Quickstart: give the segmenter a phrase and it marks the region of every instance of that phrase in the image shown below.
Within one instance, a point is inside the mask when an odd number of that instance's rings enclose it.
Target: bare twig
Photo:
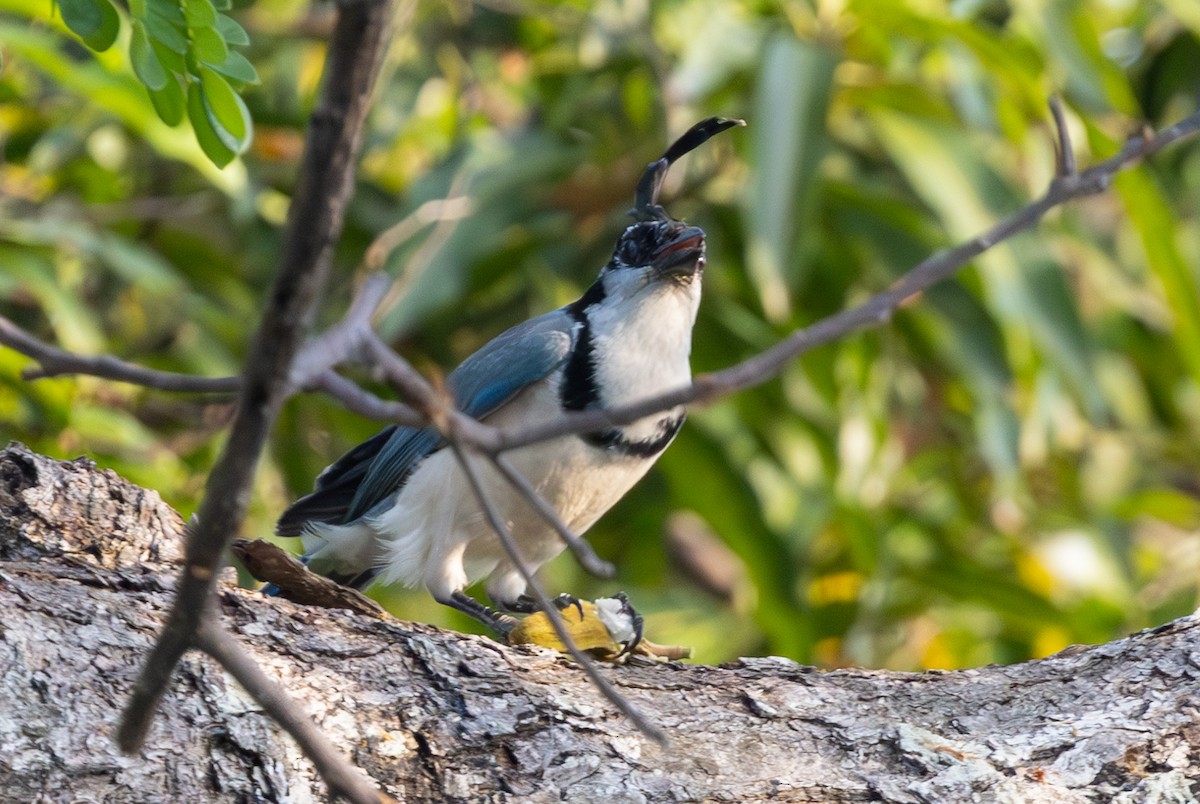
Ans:
[[[238,409],[228,442],[209,477],[197,520],[187,539],[185,564],[168,622],[146,662],[124,712],[117,739],[125,752],[136,751],[144,742],[157,705],[183,652],[195,642],[200,628],[217,628],[210,604],[215,578],[226,547],[244,519],[253,474],[267,435],[289,387],[292,362],[301,345],[328,269],[332,243],[340,232],[360,144],[362,128],[389,29],[393,6],[389,0],[340,5],[335,31],[331,39],[321,103],[313,114],[277,275],[261,325],[251,347],[241,381]]]
[[[447,437],[451,448],[472,489],[475,496],[513,566],[517,568],[547,617],[560,641],[600,692],[639,730],[663,746],[667,743],[667,734],[651,723],[627,700],[615,688],[599,670],[594,661],[578,648],[566,627],[561,615],[520,553],[512,535],[483,486],[457,434],[450,432]]]
[[[108,355],[89,357],[76,354],[46,343],[31,335],[7,318],[0,316],[0,343],[37,361],[39,365],[27,367],[23,372],[24,378],[29,380],[73,374],[87,375],[172,392],[222,393],[227,394],[236,392],[240,384],[240,377],[208,378],[150,369],[123,361]]]
[[[246,570],[256,579],[274,584],[278,589],[278,596],[303,605],[345,609],[373,616],[385,616],[385,611],[380,605],[357,590],[311,571],[290,553],[275,545],[262,539],[234,539],[230,548]]]
[[[531,505],[534,510],[556,531],[571,550],[585,570],[598,577],[611,578],[615,573],[615,567],[610,563],[599,558],[589,544],[563,521],[556,510],[549,504],[525,477],[512,464],[503,453],[490,456],[493,463],[509,482]]]
[[[1054,94],[1049,100],[1049,106],[1055,127],[1057,144],[1056,157],[1056,176],[1061,178],[1076,174],[1076,161],[1066,122],[1065,115],[1060,96]]]
[[[246,691],[298,744],[328,786],[331,801],[343,797],[357,804],[394,804],[395,800],[377,790],[366,776],[345,758],[328,740],[320,728],[303,712],[278,683],[270,679],[219,624],[219,616],[215,613],[202,619],[195,636],[196,645],[215,659]]]
[[[861,304],[796,331],[766,351],[723,370],[695,377],[694,384],[619,408],[566,413],[555,420],[501,431],[458,413],[448,412],[464,443],[492,454],[564,435],[590,432],[628,423],[678,405],[701,404],[767,381],[797,356],[858,329],[884,324],[903,302],[949,276],[979,254],[1036,224],[1046,212],[1072,199],[1105,191],[1117,173],[1178,141],[1200,132],[1200,111],[1155,134],[1132,138],[1118,154],[1082,172],[1064,172],[1074,160],[1073,156],[1062,158],[1058,175],[1045,194],[968,242],[934,255],[914,267],[889,288]],[[304,387],[329,392],[366,416],[409,424],[420,424],[419,413],[373,397],[347,380],[331,380],[327,375],[334,365],[304,372]],[[429,387],[410,366],[386,372],[393,383],[417,400],[428,399]],[[86,364],[86,357],[76,370],[57,372],[90,374],[159,387],[151,382],[141,382],[127,373],[116,377]],[[19,342],[30,337],[8,322],[9,329],[0,328],[0,343]],[[228,383],[236,387],[239,378],[187,378],[200,390],[211,390],[210,382]],[[390,353],[389,362],[396,356],[379,340],[366,351],[370,354]],[[1064,148],[1065,125],[1057,125],[1060,153],[1071,153],[1068,139]],[[15,350],[37,357],[23,347],[14,345]],[[53,348],[39,342],[29,348]]]
[[[409,406],[396,401],[383,399],[371,393],[352,381],[329,369],[318,376],[310,384],[310,389],[323,391],[341,401],[347,409],[367,418],[395,423],[407,426],[424,426],[426,419]]]

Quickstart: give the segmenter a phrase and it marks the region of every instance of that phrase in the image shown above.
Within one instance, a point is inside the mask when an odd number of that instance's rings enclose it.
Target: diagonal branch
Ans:
[[[242,379],[236,376],[212,378],[155,370],[129,363],[108,355],[90,357],[76,354],[44,342],[25,331],[7,318],[0,316],[0,343],[37,361],[39,365],[27,367],[23,373],[24,379],[31,380],[73,374],[82,374],[172,392],[218,393],[227,394],[237,392]]]
[[[516,469],[503,453],[490,456],[493,464],[508,481],[511,485],[552,528],[556,531],[586,570],[597,577],[610,578],[615,574],[615,567],[610,563],[599,558],[589,544],[566,524],[552,505],[547,502],[520,471]]]
[[[517,568],[550,622],[558,638],[598,690],[639,730],[663,746],[667,743],[666,733],[651,723],[629,701],[625,699],[599,670],[594,661],[578,648],[559,612],[522,556],[509,529],[482,484],[477,472],[457,435],[451,431],[448,437],[449,444],[478,502],[513,566]]]
[[[688,386],[618,408],[567,413],[556,419],[527,427],[498,430],[456,412],[447,412],[465,443],[492,455],[559,436],[589,432],[628,423],[678,405],[703,404],[762,383],[777,375],[787,363],[808,351],[857,330],[885,323],[904,302],[952,275],[978,255],[1017,234],[1032,228],[1048,211],[1071,200],[1106,191],[1115,175],[1177,141],[1196,135],[1200,128],[1200,111],[1157,133],[1132,138],[1116,155],[1084,171],[1077,173],[1060,102],[1050,101],[1059,153],[1057,175],[1045,194],[971,240],[934,255],[915,266],[890,287],[861,304],[796,331],[767,350],[723,370],[699,376]],[[53,373],[82,373],[173,390],[229,391],[238,386],[240,378],[198,378],[154,372],[107,358],[83,358],[41,343],[0,317],[0,342],[36,358],[63,359],[73,367]],[[423,420],[412,408],[379,399],[345,379],[328,376],[337,363],[324,364],[312,358],[312,364],[292,377],[304,389],[325,391],[345,402],[350,408],[373,418],[417,425]],[[423,408],[432,388],[409,366],[384,370],[394,384]],[[396,356],[381,342],[367,344],[367,354],[377,358],[386,351],[388,363]],[[123,367],[112,372],[103,366],[108,361]],[[453,203],[448,218],[459,214]],[[159,382],[179,382],[175,388]]]
[[[198,629],[218,626],[205,622],[217,572],[230,541],[244,520],[255,468],[276,414],[288,392],[292,361],[300,349],[329,267],[332,244],[339,234],[352,183],[365,118],[390,26],[393,4],[388,0],[341,5],[330,44],[321,102],[313,114],[275,282],[242,375],[238,406],[229,440],[208,479],[204,499],[187,540],[185,564],[167,624],[145,664],[121,719],[117,737],[123,751],[134,752],[144,743],[157,706],[183,652],[195,643]]]

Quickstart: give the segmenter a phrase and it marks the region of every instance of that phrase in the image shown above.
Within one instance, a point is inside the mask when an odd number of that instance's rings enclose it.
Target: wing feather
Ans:
[[[441,436],[432,429],[390,426],[345,454],[318,476],[315,491],[298,500],[281,515],[275,531],[280,535],[299,535],[309,521],[344,523],[354,521],[378,506],[388,502],[424,458],[444,446]],[[509,402],[522,389],[550,374],[565,362],[575,342],[576,322],[564,310],[556,310],[507,330],[483,346],[447,377],[447,386],[463,412],[482,420]]]

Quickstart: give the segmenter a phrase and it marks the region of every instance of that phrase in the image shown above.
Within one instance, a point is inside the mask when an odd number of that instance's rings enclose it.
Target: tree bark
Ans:
[[[605,668],[612,682],[671,737],[665,749],[646,739],[619,718],[569,662],[543,649],[505,647],[486,639],[359,613],[303,607],[236,588],[229,581],[220,588],[221,605],[230,630],[265,669],[290,689],[334,742],[391,794],[402,801],[862,801],[1183,802],[1200,800],[1200,622],[1190,616],[1103,646],[1070,649],[1038,662],[953,672],[821,671],[778,658],[745,659],[722,667],[674,664]],[[320,801],[326,794],[311,765],[210,658],[188,654],[139,757],[122,756],[112,740],[116,718],[169,608],[181,549],[182,519],[156,496],[83,459],[59,463],[14,444],[0,455],[0,801]]]

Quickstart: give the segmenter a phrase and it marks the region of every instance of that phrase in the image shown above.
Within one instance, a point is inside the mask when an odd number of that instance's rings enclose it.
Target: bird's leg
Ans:
[[[499,603],[500,607],[507,612],[522,614],[531,614],[541,610],[539,602],[532,596],[525,594],[521,594],[515,600]],[[584,615],[581,602],[576,596],[563,593],[554,598],[551,602],[558,611],[564,611],[569,608],[575,607],[581,621]]]
[[[438,601],[468,615],[487,626],[501,636],[506,637],[517,623],[515,619],[488,607],[461,591],[455,591],[447,598]]]

